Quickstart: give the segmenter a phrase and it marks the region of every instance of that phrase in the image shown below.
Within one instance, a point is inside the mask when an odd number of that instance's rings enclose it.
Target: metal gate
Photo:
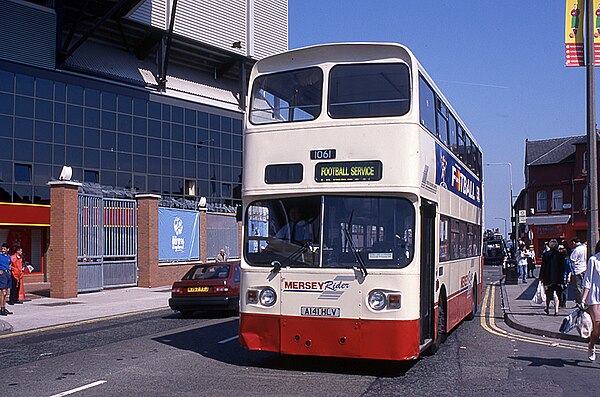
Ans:
[[[105,198],[97,196],[79,194],[78,201],[78,292],[101,290],[106,287],[127,286],[137,286],[137,204],[135,200]]]

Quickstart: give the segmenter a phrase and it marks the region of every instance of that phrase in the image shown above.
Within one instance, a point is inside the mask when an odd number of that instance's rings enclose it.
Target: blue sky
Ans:
[[[585,68],[565,68],[564,39],[564,2],[558,0],[546,1],[534,0],[522,1],[440,0],[418,1],[394,0],[347,1],[335,0],[289,0],[289,49],[324,43],[358,41],[398,42],[407,45],[415,54],[471,131],[483,149],[485,162],[512,162],[513,193],[515,197],[524,186],[524,139],[534,140],[586,134],[585,93]],[[504,228],[504,222],[495,218],[509,218],[509,166],[487,166],[485,171],[486,227]]]

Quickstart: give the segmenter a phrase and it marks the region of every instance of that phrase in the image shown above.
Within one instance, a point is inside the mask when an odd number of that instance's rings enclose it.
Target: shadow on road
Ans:
[[[587,360],[578,360],[558,358],[546,358],[540,357],[520,356],[510,357],[510,358],[515,360],[529,362],[529,366],[536,367],[540,367],[545,366],[559,368],[569,367],[586,368],[591,368],[600,369],[598,366]],[[582,354],[586,354],[583,351]]]
[[[239,345],[237,340],[227,340],[238,335],[238,318],[225,322],[200,328],[170,334],[155,338],[154,340],[175,348],[194,352],[211,359],[230,364],[243,367],[254,367],[303,372],[314,372],[372,376],[383,377],[396,377],[403,376],[417,361],[403,362],[347,359],[323,357],[291,356],[268,352],[249,351]]]

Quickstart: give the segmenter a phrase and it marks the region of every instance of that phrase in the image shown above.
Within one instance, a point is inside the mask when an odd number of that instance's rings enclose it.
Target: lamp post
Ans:
[[[588,175],[589,203],[590,210],[588,216],[588,242],[592,248],[599,238],[598,203],[599,203],[598,190],[597,143],[596,118],[595,80],[594,43],[594,30],[595,26],[594,21],[594,6],[592,0],[586,0],[586,7],[585,24],[586,68],[586,115],[588,163],[588,167],[587,171]],[[592,252],[588,249],[588,255]]]
[[[510,207],[510,211],[509,211],[511,222],[511,232],[513,237],[511,238],[513,250],[514,249],[516,240],[515,223],[514,211],[513,204],[513,189],[512,168],[512,164],[509,162],[495,162],[491,163],[484,163],[483,166],[495,166],[506,165],[509,167],[510,185],[510,197],[509,201]]]
[[[504,234],[506,238],[507,240],[508,238],[508,236],[507,231],[508,233],[507,226],[507,220],[504,218],[499,217],[495,217],[494,219],[499,220],[503,220],[504,222]]]

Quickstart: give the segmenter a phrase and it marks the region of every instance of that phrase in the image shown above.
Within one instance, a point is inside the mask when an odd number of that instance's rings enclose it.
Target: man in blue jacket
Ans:
[[[11,273],[10,268],[11,262],[11,258],[9,254],[9,246],[7,243],[3,243],[0,250],[0,315],[5,316],[12,313],[5,308],[6,301],[8,294],[8,290],[11,285]]]

